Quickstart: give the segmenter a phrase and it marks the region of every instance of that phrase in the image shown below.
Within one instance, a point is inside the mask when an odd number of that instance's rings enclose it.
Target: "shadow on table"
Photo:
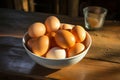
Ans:
[[[47,76],[47,75],[55,72],[59,70],[49,69],[44,67],[40,65],[39,65],[32,60],[25,51],[25,50],[22,45],[22,40],[21,38],[17,38],[8,36],[5,37],[0,37],[0,72],[6,73],[10,75],[15,75],[27,77],[32,78],[37,78],[41,80],[45,80],[43,79],[47,77],[43,77],[46,76]]]

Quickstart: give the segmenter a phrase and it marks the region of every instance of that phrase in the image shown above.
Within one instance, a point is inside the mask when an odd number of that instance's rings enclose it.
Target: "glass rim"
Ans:
[[[109,11],[105,8],[100,6],[88,6],[83,8],[83,12],[84,12],[89,9],[96,8],[94,9],[99,9],[103,10],[103,13],[107,13]]]

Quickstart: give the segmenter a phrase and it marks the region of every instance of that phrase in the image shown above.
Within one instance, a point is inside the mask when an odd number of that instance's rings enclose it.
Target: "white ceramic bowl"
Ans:
[[[75,56],[63,59],[48,59],[44,57],[41,57],[37,56],[28,49],[26,45],[27,40],[31,37],[28,36],[28,33],[24,33],[26,34],[23,36],[23,46],[25,49],[28,55],[37,63],[45,67],[55,69],[61,69],[61,68],[69,66],[77,63],[82,60],[87,53],[91,45],[92,41],[91,37],[87,31],[87,36],[85,42],[86,49],[81,53]]]

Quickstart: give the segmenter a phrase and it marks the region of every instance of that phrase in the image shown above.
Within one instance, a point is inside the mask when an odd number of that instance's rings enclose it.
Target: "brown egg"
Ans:
[[[69,49],[68,53],[68,57],[70,57],[74,56],[78,54],[80,54],[80,52],[82,52],[85,48],[84,44],[80,43],[76,43],[73,47]]]
[[[58,46],[55,41],[55,37],[56,33],[55,32],[51,32],[47,34],[45,34],[49,37],[50,43],[50,48]]]
[[[29,36],[34,38],[39,37],[45,34],[46,30],[45,25],[43,23],[37,22],[33,24],[29,27],[28,32]]]
[[[43,55],[48,51],[49,47],[49,37],[44,35],[44,36],[39,37],[36,41],[37,42],[33,43],[32,48],[33,53],[34,53],[39,56],[42,56]]]
[[[63,26],[62,24],[60,28],[63,29],[72,30],[73,26],[73,25],[68,24],[64,23]]]
[[[51,32],[47,34],[46,35],[50,37],[55,37],[56,33],[57,32]]]
[[[62,48],[68,48],[74,46],[75,42],[75,38],[73,34],[70,32],[66,30],[59,30],[56,32],[55,39],[55,40],[58,46],[60,46]]]
[[[76,25],[77,26],[73,27],[72,32],[73,33],[75,37],[77,42],[83,42],[85,40],[86,36],[86,32],[84,28],[82,26]]]
[[[27,42],[27,47],[31,50],[33,44],[36,42],[37,38],[30,38]]]
[[[56,31],[60,28],[60,22],[58,18],[54,16],[52,16],[48,17],[45,21],[45,25],[47,30],[47,32],[51,32]]]

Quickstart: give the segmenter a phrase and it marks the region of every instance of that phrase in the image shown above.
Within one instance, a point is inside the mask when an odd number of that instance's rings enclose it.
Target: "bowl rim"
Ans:
[[[89,45],[87,46],[89,47],[85,47],[87,48],[83,51],[81,51],[83,52],[79,54],[74,56],[69,57],[62,59],[55,59],[47,58],[40,56],[35,55],[35,54],[26,47],[25,42],[25,36],[29,33],[27,32],[25,33],[22,39],[23,46],[25,49],[26,50],[31,54],[34,56],[39,57],[37,58],[41,58],[47,60],[59,61],[64,60],[62,61],[72,59],[77,57],[87,50],[88,49],[89,49],[92,43],[92,39],[89,33],[86,31],[86,35],[89,37],[90,41]],[[27,52],[27,54],[28,54],[28,53]]]

